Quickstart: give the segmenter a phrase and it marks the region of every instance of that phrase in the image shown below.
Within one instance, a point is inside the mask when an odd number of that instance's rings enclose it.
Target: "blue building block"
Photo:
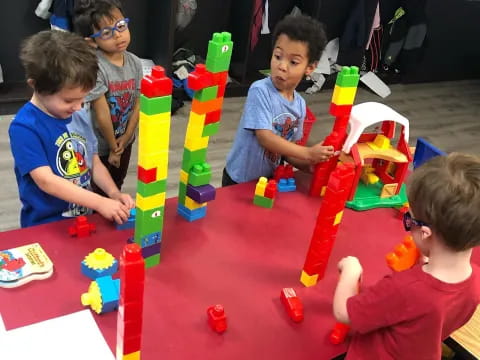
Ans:
[[[280,179],[278,183],[278,191],[281,192],[289,192],[296,191],[296,185],[295,180],[294,178],[291,178],[287,179]]]
[[[190,222],[197,220],[206,216],[206,211],[207,207],[206,206],[193,210],[191,210],[180,204],[178,204],[177,212],[180,215]]]
[[[102,277],[95,279],[98,285],[100,290],[102,301],[102,314],[108,312],[113,311],[118,308],[119,299],[120,295],[120,280],[118,279],[113,280],[111,276]]]
[[[216,192],[215,187],[209,184],[200,186],[194,186],[188,183],[187,188],[186,195],[198,203],[202,203],[210,201],[215,199],[215,196]]]
[[[132,208],[134,209],[130,209],[130,215],[128,219],[125,223],[121,224],[117,224],[116,227],[117,230],[133,229],[135,228],[135,224],[136,208]]]
[[[112,275],[118,271],[118,261],[115,259],[110,267],[102,269],[95,269],[88,267],[84,259],[81,263],[81,270],[82,274],[88,277],[93,280],[96,280],[97,278]]]
[[[422,138],[418,138],[417,141],[414,156],[413,163],[414,169],[422,165],[423,163],[436,156],[443,156],[447,154],[440,150]]]

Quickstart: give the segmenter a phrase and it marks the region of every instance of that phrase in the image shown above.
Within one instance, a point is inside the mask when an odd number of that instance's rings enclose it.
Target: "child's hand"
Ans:
[[[119,201],[104,197],[96,210],[104,217],[109,220],[114,221],[119,224],[121,224],[127,221],[130,214],[129,208],[123,204]]]
[[[353,277],[360,278],[363,272],[363,269],[357,257],[350,256],[346,256],[348,257],[345,257],[339,261],[338,266],[339,271],[343,274],[348,274],[348,275]]]
[[[126,144],[129,139],[126,136],[126,134],[124,134],[122,135],[116,139],[117,148],[116,148],[115,152],[117,155],[121,155],[123,152]]]
[[[332,157],[334,154],[334,150],[333,146],[330,145],[326,146],[323,145],[323,141],[309,148],[310,157],[310,161],[314,164],[318,163],[319,162],[325,161]]]
[[[124,205],[129,209],[131,209],[135,207],[135,203],[131,196],[130,195],[125,193],[120,193],[122,192],[118,191],[110,195],[110,198],[114,200],[116,200],[120,202]]]
[[[108,159],[109,164],[118,168],[120,167],[120,155],[113,151],[110,151]]]

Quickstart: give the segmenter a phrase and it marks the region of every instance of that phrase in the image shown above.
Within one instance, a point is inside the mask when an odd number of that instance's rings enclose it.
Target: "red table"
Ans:
[[[329,359],[345,351],[345,345],[331,345],[326,337],[335,322],[332,313],[332,298],[337,279],[336,265],[341,256],[358,255],[364,267],[363,285],[372,284],[389,272],[384,257],[406,235],[393,209],[379,209],[366,212],[345,211],[325,278],[312,288],[305,288],[298,282],[317,214],[320,201],[307,196],[308,178],[298,178],[298,192],[278,194],[273,210],[261,208],[252,205],[255,183],[250,183],[217,190],[217,199],[209,204],[206,218],[190,224],[176,214],[176,199],[167,200],[160,266],[147,270],[144,310],[142,360],[166,359],[312,359]],[[118,258],[126,239],[131,235],[133,231],[117,231],[114,226],[95,215],[90,219],[97,224],[97,233],[87,238],[70,238],[67,234],[70,220],[14,231],[0,233],[1,248],[5,249],[34,242],[40,243],[55,264],[55,273],[50,279],[32,282],[19,288],[0,290],[0,308],[6,327],[10,329],[81,310],[80,294],[87,291],[89,280],[80,273],[80,261],[96,247],[102,247]],[[278,296],[283,287],[294,287],[304,304],[305,320],[297,325],[289,319]],[[222,335],[218,335],[207,326],[206,307],[219,303],[225,306],[229,329]],[[113,352],[116,339],[116,314],[111,313],[94,317]],[[476,251],[476,262],[480,262],[480,253]]]

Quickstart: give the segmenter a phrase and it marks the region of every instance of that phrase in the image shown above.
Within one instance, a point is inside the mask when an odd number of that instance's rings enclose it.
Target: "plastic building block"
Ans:
[[[185,149],[187,149],[191,151],[195,151],[201,149],[207,148],[208,147],[209,137],[188,137],[187,135],[184,145]]]
[[[204,129],[202,133],[202,136],[205,137],[214,135],[218,133],[220,126],[220,122],[216,122],[214,123],[208,124],[204,126]]]
[[[331,343],[337,345],[343,343],[350,329],[351,328],[347,325],[342,323],[336,323],[334,327],[329,336],[329,339]]]
[[[344,66],[341,70],[337,76],[336,81],[336,85],[344,87],[357,87],[360,77],[359,72],[359,68],[355,66],[347,67],[349,66]]]
[[[160,207],[164,206],[165,202],[166,193],[164,192],[158,194],[146,197],[141,196],[138,192],[136,198],[136,204],[137,208],[146,211],[151,209]]]
[[[160,97],[172,94],[172,89],[173,83],[171,79],[165,75],[165,71],[163,67],[157,65],[152,68],[151,75],[145,75],[141,81],[141,93],[147,97],[151,98],[154,97]]]
[[[163,218],[164,206],[153,208],[145,210],[137,207],[136,210],[136,216],[135,239],[136,244],[142,244],[141,239],[152,234],[160,232],[163,230]]]
[[[346,116],[348,117],[350,115],[353,104],[339,105],[332,102],[330,105],[329,112],[332,115],[336,117],[341,117]]]
[[[141,181],[137,181],[137,192],[144,197],[146,197],[154,195],[166,191],[166,179],[162,179],[164,180],[160,180],[148,183],[145,183]]]
[[[192,102],[191,111],[195,112],[197,114],[205,114],[207,113],[216,111],[221,109],[222,107],[224,97],[221,98],[217,98],[207,101],[202,102],[195,99],[192,100]]]
[[[177,210],[178,214],[185,218],[187,221],[191,222],[197,220],[206,216],[206,211],[207,207],[206,206],[193,210],[188,209],[188,208],[181,204],[178,204],[178,206]]]
[[[145,258],[145,264],[146,268],[149,268],[158,265],[160,262],[160,254],[156,254],[156,255],[151,256],[147,258]]]
[[[207,125],[218,122],[220,121],[221,115],[222,110],[221,109],[206,113],[205,116],[204,125]]]
[[[404,239],[402,243],[396,246],[394,252],[387,254],[386,257],[387,265],[393,270],[398,272],[403,271],[409,269],[417,263],[420,256],[421,255],[414,242],[411,236],[407,235]]]
[[[255,194],[253,203],[258,206],[266,208],[273,208],[273,206],[274,200],[263,196],[256,195]]]
[[[116,225],[116,229],[119,230],[131,229],[135,228],[135,219],[136,209],[134,208],[132,209],[130,209],[130,215],[128,219],[125,223]]]
[[[160,254],[161,247],[161,243],[160,242],[149,246],[143,247],[142,248],[142,256],[145,258],[158,254]]]
[[[194,210],[198,209],[207,205],[206,203],[199,203],[190,198],[191,197],[186,196],[185,199],[184,206],[190,210]]]
[[[82,306],[90,306],[92,310],[99,314],[114,311],[118,307],[120,287],[120,279],[113,280],[111,276],[106,276],[95,279],[97,280],[91,282],[87,293],[82,294],[81,299]]]
[[[266,187],[268,183],[268,179],[265,177],[260,177],[256,185],[255,190],[255,195],[259,195],[258,196],[264,197]]]
[[[228,71],[229,66],[232,54],[233,44],[231,40],[231,34],[227,32],[220,33],[214,33],[211,40],[209,41],[206,62],[206,67],[210,72],[215,73],[221,72]]]
[[[79,216],[75,218],[75,220],[74,225],[70,226],[68,231],[70,236],[85,237],[90,235],[91,233],[96,231],[96,227],[94,223],[89,223],[87,217],[83,216]]]
[[[208,323],[213,330],[220,334],[224,332],[227,328],[227,321],[225,313],[224,308],[222,305],[218,304],[217,305],[211,306],[207,309],[207,311]]]
[[[335,85],[335,86],[332,98],[332,103],[334,103],[337,105],[348,105],[353,104],[355,97],[357,89],[357,87],[344,87],[337,85]]]
[[[167,113],[171,112],[172,96],[170,95],[158,97],[150,98],[145,96],[145,95],[140,94],[140,111],[147,115],[153,115],[163,113]]]
[[[217,97],[218,89],[218,85],[214,85],[216,86],[212,86],[204,88],[195,92],[194,97],[195,99],[203,102],[215,99]]]
[[[209,184],[211,177],[211,168],[209,164],[205,162],[197,164],[195,164],[191,169],[189,173],[189,178],[188,180],[190,185],[196,186],[200,186]]]
[[[299,298],[293,288],[283,288],[280,294],[280,298],[282,302],[285,307],[290,318],[295,322],[301,322],[304,317],[303,310],[303,306]]]
[[[205,162],[207,149],[205,148],[206,149],[201,149],[194,151],[189,151],[188,149],[184,149],[184,151],[182,163],[182,169],[187,172],[190,172],[191,168],[196,164]]]
[[[296,191],[296,185],[295,180],[294,178],[290,178],[288,179],[280,179],[279,183],[278,184],[278,191],[281,192],[289,192]]]
[[[146,184],[151,183],[156,181],[157,173],[157,168],[145,169],[141,166],[137,166],[137,176],[138,180],[139,180]]]
[[[264,196],[267,198],[274,199],[276,195],[277,191],[277,182],[274,180],[269,180],[266,186]]]
[[[81,263],[81,273],[93,280],[103,276],[112,275],[118,270],[118,263],[116,259],[109,253],[102,248],[97,248],[92,252],[87,255]]]
[[[226,85],[228,80],[228,70],[226,71],[220,72],[216,72],[212,73],[213,79],[214,79],[214,83],[219,86]],[[218,97],[223,97],[219,94],[217,94]]]
[[[214,79],[211,73],[209,72],[204,64],[197,64],[194,71],[189,73],[187,80],[187,87],[192,90],[198,91],[204,88],[214,86]]]
[[[200,186],[193,186],[189,184],[187,186],[186,195],[198,203],[202,203],[210,201],[215,199],[215,196],[216,192],[215,187],[209,184]]]

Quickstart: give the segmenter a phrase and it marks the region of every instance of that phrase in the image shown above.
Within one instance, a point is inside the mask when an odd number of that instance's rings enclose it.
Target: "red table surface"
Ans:
[[[144,306],[143,334],[141,354],[143,360],[174,359],[329,359],[345,351],[346,345],[331,345],[327,336],[335,323],[332,313],[332,299],[338,275],[336,265],[339,259],[347,255],[358,256],[364,267],[363,285],[368,286],[390,272],[385,263],[385,255],[406,235],[394,209],[378,209],[365,212],[345,211],[325,277],[314,287],[304,288],[299,279],[320,204],[320,199],[308,197],[308,177],[302,177],[297,181],[298,191],[293,193],[279,193],[272,210],[252,205],[255,183],[250,183],[219,189],[215,200],[208,204],[207,217],[191,224],[176,214],[176,199],[167,199],[160,265],[147,270]],[[40,243],[56,266],[51,279],[32,282],[18,288],[0,290],[0,312],[8,329],[14,328],[81,310],[80,295],[87,291],[90,280],[80,273],[80,263],[86,254],[101,246],[118,258],[126,239],[132,235],[132,230],[117,231],[114,226],[98,216],[93,216],[89,219],[97,224],[97,232],[88,238],[70,238],[66,233],[73,220],[68,220],[24,229],[0,233],[1,248],[5,249],[35,242]],[[292,323],[279,300],[282,287],[293,287],[303,302],[305,318],[301,323]],[[221,335],[214,332],[207,325],[206,307],[218,303],[225,307],[228,325],[227,331]],[[93,315],[113,352],[116,339],[116,313]],[[480,263],[480,253],[475,251],[475,262]]]

